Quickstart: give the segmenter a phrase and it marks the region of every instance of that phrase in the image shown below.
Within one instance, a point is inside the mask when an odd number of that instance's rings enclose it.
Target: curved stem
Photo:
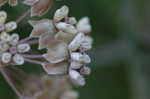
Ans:
[[[19,43],[24,43],[31,39],[30,37],[27,37],[19,41]]]
[[[43,56],[42,55],[38,55],[34,54],[36,55],[28,54],[21,54],[23,57],[28,58],[43,58]]]
[[[0,71],[4,78],[10,86],[12,89],[20,99],[23,99],[23,96],[22,95],[17,89],[12,82],[10,78],[7,74],[4,68],[0,68]]]
[[[38,42],[37,38],[36,40],[29,40],[32,38],[28,37],[24,39],[19,41],[20,45],[22,43],[27,43],[31,45],[35,44],[39,43]]]
[[[18,24],[26,17],[30,14],[30,9],[27,11],[16,20],[17,25]]]
[[[38,44],[38,40],[32,40],[30,41],[24,42],[29,44],[31,44],[29,45]]]

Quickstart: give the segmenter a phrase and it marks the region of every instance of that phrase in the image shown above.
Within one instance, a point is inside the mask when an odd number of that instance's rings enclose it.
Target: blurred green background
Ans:
[[[92,37],[94,38],[94,42],[93,49],[89,53],[92,57],[93,62],[89,65],[92,69],[92,74],[87,78],[87,82],[86,86],[77,89],[80,93],[80,99],[150,99],[150,60],[149,62],[150,56],[150,1],[148,0],[56,0],[53,7],[48,14],[43,17],[52,18],[54,11],[62,5],[68,5],[70,8],[70,16],[76,16],[78,19],[84,16],[88,16],[91,18],[91,22],[93,27]],[[9,20],[14,20],[29,8],[21,4],[13,9],[7,5],[0,9],[6,10],[9,14]],[[0,99],[16,99],[11,89],[3,79],[0,75]],[[19,25],[20,28],[15,32],[21,33],[22,37],[28,36],[32,28],[29,25],[26,20]],[[25,67],[27,71],[34,71],[31,65],[27,64]]]

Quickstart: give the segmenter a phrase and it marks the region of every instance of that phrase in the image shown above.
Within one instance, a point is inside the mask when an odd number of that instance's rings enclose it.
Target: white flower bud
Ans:
[[[73,80],[73,83],[77,85],[84,86],[85,85],[85,81],[84,77],[80,75],[80,73],[74,70],[70,70],[69,73],[69,77],[70,75],[71,80]]]
[[[91,32],[92,28],[90,24],[90,21],[88,17],[83,17],[85,18],[80,19],[77,25],[77,30],[84,33],[88,33]]]
[[[10,46],[9,47],[8,43],[1,41],[0,44],[0,51],[4,52],[8,50]]]
[[[5,25],[6,32],[9,32],[17,28],[17,26],[16,22],[12,21],[13,22],[10,22],[6,24]]]
[[[19,44],[17,47],[18,52],[23,53],[27,52],[31,49],[29,44]]]
[[[92,48],[93,39],[91,37],[87,36],[85,36],[81,44],[80,49],[82,52],[89,50]]]
[[[56,26],[58,29],[68,33],[76,34],[78,32],[74,26],[66,23],[65,22],[61,22],[56,25]]]
[[[71,42],[68,47],[69,47],[69,49],[70,51],[74,51],[78,49],[80,46],[84,38],[84,34],[82,33],[78,33],[75,37]]]
[[[83,64],[79,63],[81,62],[71,61],[70,67],[73,69],[80,69]]]
[[[76,21],[75,17],[70,17],[68,23],[73,25],[77,23],[77,19]]]
[[[5,42],[10,41],[10,35],[8,33],[4,32],[3,31],[0,35],[0,39]]]
[[[11,57],[12,57],[11,53],[3,53],[1,59],[3,63],[9,63],[11,61]]]
[[[65,30],[68,26],[70,24],[68,24],[64,22],[58,22],[60,23],[56,24],[56,27],[61,30]]]
[[[89,67],[85,66],[83,66],[80,70],[80,74],[83,75],[90,75],[91,73],[91,69]]]
[[[24,59],[21,55],[17,54],[13,56],[13,60],[16,65],[23,65],[24,63]]]
[[[19,35],[15,33],[13,33],[10,38],[10,44],[12,45],[16,45],[18,43],[19,39]]]
[[[71,59],[78,62],[85,63],[90,63],[91,61],[90,57],[86,54],[83,54],[75,52],[73,53],[71,53]]]
[[[69,10],[70,9],[66,6],[64,6],[62,7],[55,12],[54,17],[54,21],[57,22],[68,16]]]
[[[1,24],[5,23],[7,17],[7,13],[4,11],[0,11],[0,22]]]

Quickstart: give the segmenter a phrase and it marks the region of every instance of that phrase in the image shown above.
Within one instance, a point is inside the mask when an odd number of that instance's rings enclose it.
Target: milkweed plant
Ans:
[[[86,52],[92,48],[93,40],[90,35],[92,28],[90,24],[90,20],[88,17],[84,17],[77,21],[75,17],[69,17],[69,10],[68,6],[64,5],[55,11],[54,16],[53,14],[53,19],[43,18],[41,17],[46,14],[52,6],[53,2],[52,0],[24,0],[20,2],[17,0],[0,0],[0,6],[4,6],[7,2],[12,8],[18,5],[18,3],[22,3],[26,5],[32,7],[18,18],[14,21],[8,21],[7,12],[2,10],[0,13],[0,71],[4,78],[8,83],[14,92],[15,92],[18,99],[76,99],[79,97],[78,92],[72,89],[73,86],[84,86],[86,82],[84,78],[91,73],[91,69],[87,65],[91,62],[91,58],[89,56]],[[32,19],[32,17],[40,17],[40,20],[28,20],[29,27],[32,27],[32,31],[30,32],[28,37],[22,39],[18,33],[14,33],[13,31],[18,28],[23,19],[29,15]],[[38,74],[30,74],[26,73],[22,68],[20,71],[19,66],[24,64],[29,63],[36,65],[41,66],[45,73],[37,75]],[[20,86],[18,89],[16,79],[13,79],[13,73],[16,73],[18,78],[21,80]],[[32,46],[37,45],[37,48]]]

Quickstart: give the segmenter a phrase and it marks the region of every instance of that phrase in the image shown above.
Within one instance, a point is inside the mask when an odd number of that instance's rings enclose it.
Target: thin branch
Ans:
[[[12,89],[20,99],[23,99],[23,96],[22,95],[17,89],[12,82],[10,77],[8,75],[4,68],[0,68],[0,71],[4,78],[10,86]]]
[[[29,44],[31,45],[36,44],[38,44],[39,41],[37,40],[31,40],[29,41],[25,42]]]
[[[38,55],[34,54],[35,55],[31,54],[22,54],[20,55],[26,58],[43,58],[43,56],[42,55]]]
[[[22,43],[27,43],[31,45],[36,44],[38,44],[38,39],[30,40],[32,38],[26,38],[18,42],[21,44]]]
[[[27,37],[19,41],[19,43],[24,43],[31,39],[30,37]]]
[[[18,24],[26,17],[30,14],[30,9],[27,11],[16,20],[17,25]]]

